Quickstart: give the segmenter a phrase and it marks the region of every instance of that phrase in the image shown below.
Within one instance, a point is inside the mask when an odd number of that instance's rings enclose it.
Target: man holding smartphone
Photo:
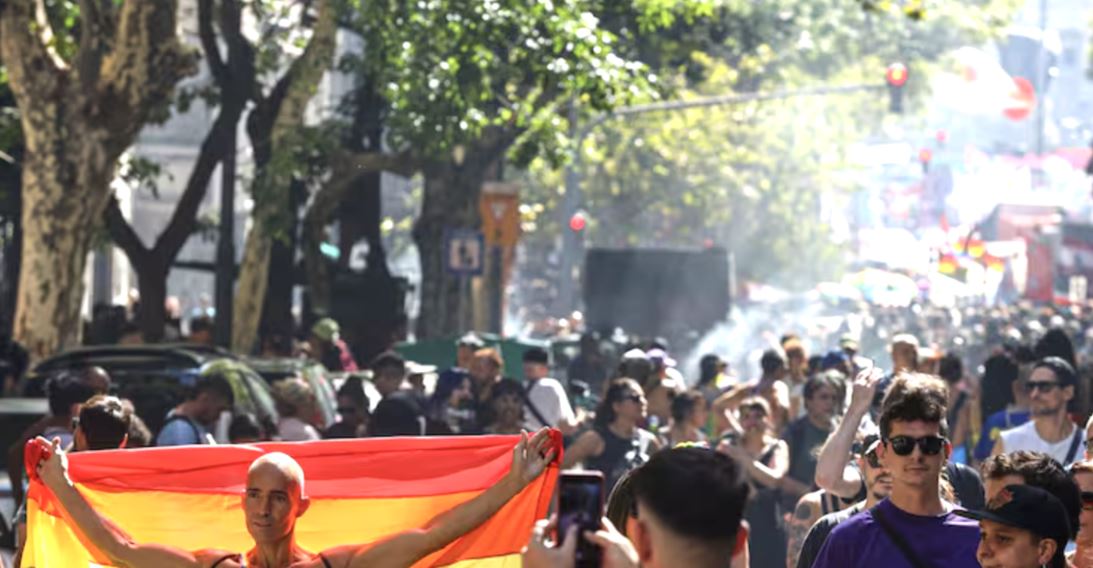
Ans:
[[[739,465],[728,456],[700,447],[683,447],[659,452],[648,462],[632,472],[630,481],[634,494],[636,516],[629,535],[624,536],[605,518],[601,530],[579,534],[575,525],[560,537],[562,545],[551,548],[547,542],[556,528],[557,522],[539,521],[522,558],[525,568],[573,567],[579,539],[585,539],[602,549],[601,567],[610,568],[665,568],[683,566],[698,568],[729,568],[737,551],[737,538],[749,489]]]

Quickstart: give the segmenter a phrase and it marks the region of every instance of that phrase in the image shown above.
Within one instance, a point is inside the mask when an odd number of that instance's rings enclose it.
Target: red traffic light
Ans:
[[[894,63],[889,65],[886,72],[886,80],[889,86],[896,87],[903,87],[907,82],[909,74],[908,68],[903,63]]]
[[[920,163],[927,164],[932,160],[933,155],[932,151],[928,148],[924,148],[919,151],[918,158]]]
[[[585,217],[582,213],[578,212],[573,214],[569,221],[569,228],[574,232],[580,232],[584,230],[587,225],[587,221]]]

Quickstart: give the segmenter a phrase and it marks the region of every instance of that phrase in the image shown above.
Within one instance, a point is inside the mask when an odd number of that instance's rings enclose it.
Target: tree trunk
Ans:
[[[460,316],[463,310],[470,311],[470,294],[461,290],[460,279],[447,272],[445,253],[445,232],[454,229],[479,229],[481,221],[478,206],[479,196],[490,158],[474,160],[469,152],[462,168],[446,162],[431,164],[424,169],[424,200],[421,214],[414,226],[413,236],[419,252],[421,269],[421,301],[416,330],[418,339],[445,337],[466,331],[461,328]]]
[[[166,312],[167,278],[170,270],[155,259],[150,258],[142,263],[131,263],[138,277],[138,289],[140,294],[141,304],[138,324],[145,342],[150,343],[163,342],[167,316]]]
[[[299,212],[301,201],[306,198],[306,189],[301,182],[293,182],[288,210],[289,216],[289,226],[285,228],[285,237],[275,239],[271,246],[270,261],[266,298],[262,319],[261,331],[292,335],[295,331],[292,310],[293,291],[297,282],[296,253],[298,245]]]
[[[240,0],[222,0],[218,11],[213,0],[199,0],[198,12],[199,34],[208,66],[219,90],[220,105],[218,114],[205,137],[183,192],[175,206],[171,219],[150,248],[145,245],[121,212],[116,199],[109,205],[106,214],[107,227],[114,242],[126,255],[138,278],[142,301],[139,323],[145,341],[152,343],[162,341],[166,324],[165,293],[170,267],[196,228],[199,209],[206,196],[209,183],[218,165],[235,150],[235,131],[253,93],[255,82],[254,52],[242,33],[242,5]],[[215,31],[214,21],[219,21],[222,41],[227,45],[227,60],[222,56]],[[150,301],[155,307],[149,309]]]
[[[173,1],[130,1],[119,4],[81,3],[81,35],[73,66],[59,60],[50,45],[48,24],[35,18],[40,4],[32,0],[7,0],[0,4],[0,50],[20,112],[26,147],[23,175],[23,248],[14,333],[36,360],[77,344],[81,333],[80,308],[84,289],[83,276],[92,235],[108,203],[117,159],[132,143],[154,110],[167,103],[177,81],[194,70],[194,57],[180,44],[176,27],[177,3]]]
[[[63,349],[79,345],[81,330],[80,310],[84,289],[84,272],[97,211],[101,211],[109,190],[108,175],[88,172],[89,164],[80,164],[79,152],[71,151],[63,140],[50,145],[50,153],[32,150],[28,153],[23,184],[23,242],[14,327],[14,335],[30,352],[34,359],[43,358]],[[78,192],[71,190],[75,187],[83,188]]]
[[[272,245],[272,239],[268,234],[262,223],[254,223],[247,237],[237,285],[237,291],[234,302],[232,350],[238,353],[250,353],[255,345],[261,313],[268,283],[270,250]]]
[[[296,59],[268,96],[260,102],[252,117],[257,116],[258,120],[248,125],[255,152],[255,164],[258,174],[254,190],[256,203],[251,231],[247,235],[243,261],[241,265],[233,316],[233,351],[250,352],[256,342],[267,290],[272,239],[276,230],[273,219],[289,206],[289,182],[281,175],[270,175],[265,166],[290,158],[274,158],[278,153],[291,153],[288,140],[294,131],[304,126],[306,108],[334,57],[337,27],[336,10],[332,0],[318,0],[318,16],[312,37],[302,55]]]

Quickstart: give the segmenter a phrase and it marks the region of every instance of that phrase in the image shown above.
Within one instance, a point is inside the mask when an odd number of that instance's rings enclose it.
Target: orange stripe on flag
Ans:
[[[187,550],[215,548],[242,552],[254,547],[245,526],[241,497],[246,465],[265,450],[285,451],[300,461],[305,470],[306,490],[312,501],[309,511],[297,521],[296,535],[300,546],[315,552],[340,545],[372,542],[400,531],[421,527],[435,516],[475,497],[507,473],[516,437],[482,438],[463,438],[361,440],[299,444],[274,444],[252,447],[196,447],[75,454],[70,456],[70,476],[94,509],[129,533],[138,542],[164,544]],[[556,463],[482,526],[421,562],[420,566],[456,565],[469,568],[519,566],[518,553],[528,539],[534,520],[545,517],[558,473]],[[42,486],[33,485],[28,503],[28,541],[23,566],[88,566],[94,556],[80,542],[80,538],[64,520],[52,513],[50,498]],[[210,478],[192,467],[199,463],[240,477],[236,479],[218,479],[206,493],[195,482]],[[132,473],[154,467],[158,480],[176,476],[167,489],[150,489]],[[352,465],[371,464],[363,469],[328,467],[334,457]],[[315,492],[308,464],[318,464],[321,483]],[[466,470],[476,471],[485,479],[467,477]],[[462,451],[481,461],[471,464]],[[108,455],[124,458],[111,465]],[[446,492],[438,480],[449,482]],[[233,495],[224,488],[240,488]],[[146,487],[125,489],[128,484]],[[429,463],[419,468],[418,459]]]

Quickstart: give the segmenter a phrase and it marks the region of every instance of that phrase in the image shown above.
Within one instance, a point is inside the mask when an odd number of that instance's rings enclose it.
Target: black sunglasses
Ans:
[[[1061,387],[1061,384],[1057,382],[1047,381],[1030,381],[1024,384],[1024,389],[1027,394],[1030,394],[1035,391],[1038,390],[1045,393],[1050,393],[1056,388]]]
[[[896,436],[889,439],[888,443],[896,454],[900,456],[906,456],[912,453],[916,444],[924,455],[938,455],[944,446],[946,439],[939,436],[926,436],[917,438],[906,436]]]

